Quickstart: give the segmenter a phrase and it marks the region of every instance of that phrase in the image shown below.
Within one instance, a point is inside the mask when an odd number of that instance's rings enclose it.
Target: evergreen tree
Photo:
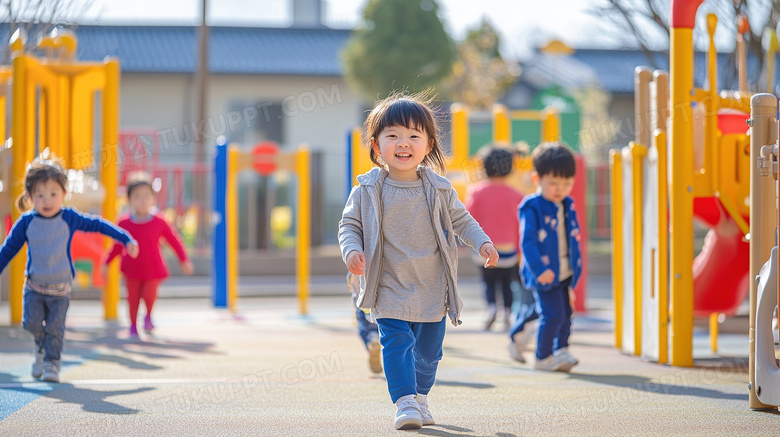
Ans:
[[[364,11],[364,24],[354,31],[342,54],[345,79],[361,96],[371,102],[386,96],[393,90],[406,89],[415,92],[435,87],[451,73],[455,55],[454,46],[438,16],[438,4],[432,0],[370,0]]]

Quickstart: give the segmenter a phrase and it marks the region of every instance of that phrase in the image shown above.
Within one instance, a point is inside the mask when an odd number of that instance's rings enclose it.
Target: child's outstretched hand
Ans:
[[[553,282],[555,278],[555,275],[553,271],[549,269],[546,269],[542,274],[538,276],[537,281],[538,281],[540,285],[544,285],[549,284]]]
[[[181,268],[182,272],[186,275],[192,275],[194,271],[194,267],[192,261],[188,260],[181,263]]]
[[[127,244],[125,248],[128,254],[131,258],[135,258],[138,256],[139,252],[139,248],[137,244],[133,242],[131,242]]]
[[[346,259],[346,264],[349,271],[351,273],[354,275],[363,275],[366,262],[363,253],[357,250],[353,250],[348,253]]]
[[[484,266],[486,268],[494,266],[497,263],[499,256],[497,251],[493,244],[489,242],[482,244],[479,250],[479,255],[486,259]]]

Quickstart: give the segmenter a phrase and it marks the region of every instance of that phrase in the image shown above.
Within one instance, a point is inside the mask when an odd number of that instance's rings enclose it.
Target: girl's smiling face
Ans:
[[[415,127],[408,128],[398,125],[385,127],[379,134],[377,138],[372,139],[372,147],[376,153],[380,155],[388,167],[389,177],[394,180],[401,181],[414,181],[418,179],[417,168],[423,161],[430,151],[430,140],[426,132]]]
[[[34,186],[32,193],[28,193],[32,200],[34,209],[42,216],[48,218],[52,217],[59,213],[62,207],[66,193],[60,184],[53,179],[49,179]]]

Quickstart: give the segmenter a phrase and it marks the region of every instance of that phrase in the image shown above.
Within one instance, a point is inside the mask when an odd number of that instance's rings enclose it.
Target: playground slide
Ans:
[[[727,215],[717,200],[713,198],[695,199],[694,206],[694,215],[712,227],[708,232],[701,252],[694,260],[693,267],[694,289],[694,317],[707,317],[712,313],[722,313],[729,317],[734,315],[741,304],[745,299],[749,290],[749,243],[743,241],[743,235],[732,218]]]
[[[81,260],[86,260],[92,263],[91,273],[92,287],[102,287],[104,282],[103,278],[100,272],[100,261],[106,250],[103,244],[104,237],[100,234],[96,233],[85,233],[77,230],[73,237],[71,247],[71,255],[74,262]]]

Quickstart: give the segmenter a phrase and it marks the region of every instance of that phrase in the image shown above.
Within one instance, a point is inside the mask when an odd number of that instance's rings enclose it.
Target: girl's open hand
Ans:
[[[482,244],[479,250],[479,255],[486,259],[484,266],[486,268],[494,266],[497,263],[499,256],[497,251],[493,244],[489,242]]]
[[[188,260],[185,261],[180,264],[182,272],[186,275],[192,275],[194,271],[194,267],[192,262]]]
[[[348,253],[346,259],[346,264],[349,271],[351,273],[354,275],[363,275],[366,262],[363,253],[357,250],[353,250]]]
[[[137,244],[133,242],[131,242],[126,245],[125,249],[126,249],[127,253],[131,258],[135,258],[138,256],[139,252],[139,248]]]

